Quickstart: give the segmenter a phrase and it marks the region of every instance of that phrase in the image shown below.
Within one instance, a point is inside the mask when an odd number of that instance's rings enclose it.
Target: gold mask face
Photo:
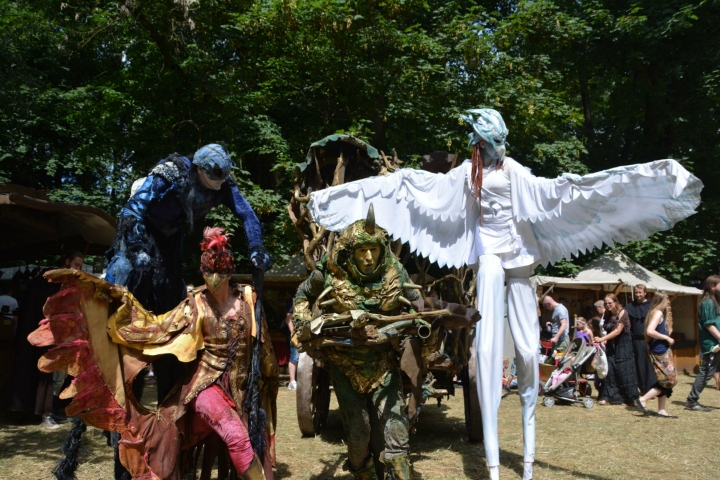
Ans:
[[[226,274],[225,275],[221,275],[217,273],[213,273],[212,275],[203,275],[206,284],[210,292],[214,293],[225,283],[230,279],[230,275]]]
[[[362,245],[354,249],[354,261],[358,271],[366,275],[372,273],[377,268],[381,250],[379,246],[374,244],[370,244],[366,245]]]

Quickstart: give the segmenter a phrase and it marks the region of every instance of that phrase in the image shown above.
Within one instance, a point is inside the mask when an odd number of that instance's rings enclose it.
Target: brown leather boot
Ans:
[[[389,458],[384,458],[384,462],[388,468],[392,471],[392,478],[395,480],[411,480],[411,471],[408,456],[406,455],[400,455]]]
[[[266,478],[263,467],[262,463],[259,458],[255,455],[247,470],[243,473],[239,475],[240,479],[245,480],[266,480]]]

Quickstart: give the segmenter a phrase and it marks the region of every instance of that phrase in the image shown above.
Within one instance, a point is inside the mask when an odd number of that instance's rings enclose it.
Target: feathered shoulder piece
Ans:
[[[232,234],[224,234],[224,228],[220,227],[206,227],[203,232],[204,238],[200,245],[202,251],[205,252],[209,250],[218,250],[229,249],[231,246],[228,238]]]

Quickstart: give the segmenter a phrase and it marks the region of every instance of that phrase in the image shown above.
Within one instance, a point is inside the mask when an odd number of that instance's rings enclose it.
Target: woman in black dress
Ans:
[[[628,406],[635,406],[635,402],[638,398],[638,388],[629,318],[628,314],[620,305],[617,298],[614,294],[608,294],[605,298],[605,304],[604,329],[608,334],[595,339],[597,343],[606,342],[606,353],[608,364],[608,371],[599,399],[598,403],[602,405],[611,404],[624,404]]]

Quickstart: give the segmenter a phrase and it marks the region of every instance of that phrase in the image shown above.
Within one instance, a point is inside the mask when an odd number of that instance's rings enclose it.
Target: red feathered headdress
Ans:
[[[232,234],[224,234],[224,229],[220,227],[207,227],[204,231],[204,239],[200,246],[203,252],[200,263],[203,274],[211,273],[228,274],[234,272],[234,261],[228,238]]]

